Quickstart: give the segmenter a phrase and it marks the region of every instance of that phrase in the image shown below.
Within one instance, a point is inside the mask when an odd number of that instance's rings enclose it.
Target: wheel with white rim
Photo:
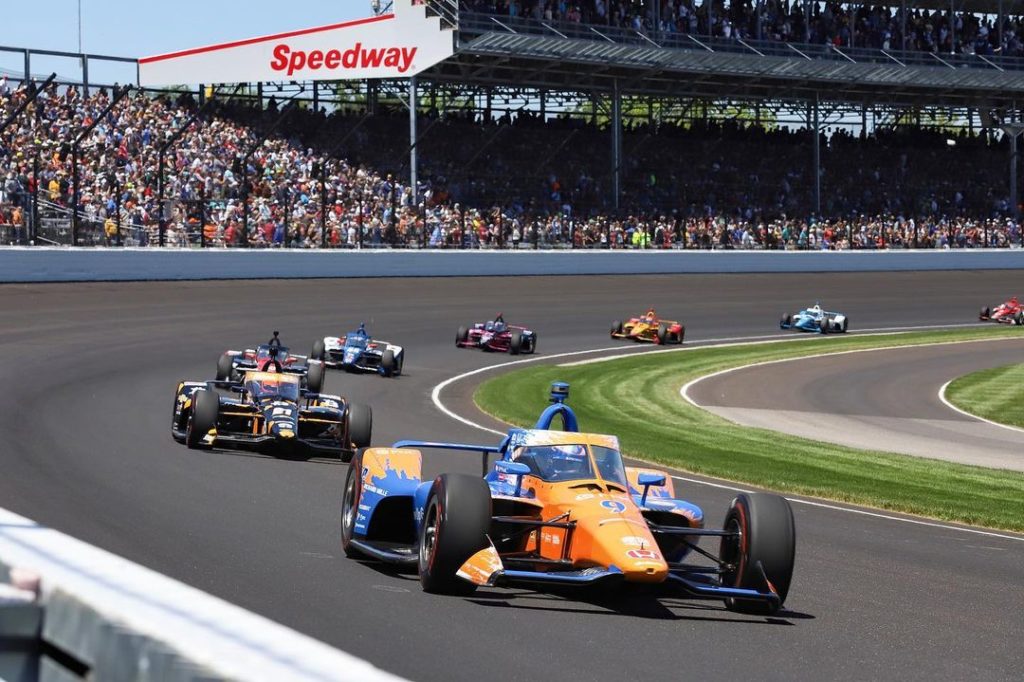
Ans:
[[[363,451],[361,448],[356,454],[349,466],[345,481],[341,513],[341,546],[346,555],[350,557],[361,556],[360,551],[352,545],[352,541],[358,512],[358,503],[361,493],[362,483],[361,479]]]

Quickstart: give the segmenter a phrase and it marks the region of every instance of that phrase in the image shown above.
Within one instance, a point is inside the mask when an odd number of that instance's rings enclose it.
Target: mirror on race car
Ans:
[[[640,486],[648,487],[653,486],[657,487],[664,486],[666,482],[664,474],[640,473],[637,480]]]

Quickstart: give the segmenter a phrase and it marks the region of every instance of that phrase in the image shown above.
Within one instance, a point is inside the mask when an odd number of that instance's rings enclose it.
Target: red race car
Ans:
[[[1007,301],[993,308],[987,307],[982,308],[979,316],[979,320],[1007,324],[1024,325],[1024,310],[1015,295]]]
[[[486,351],[507,352],[513,355],[524,353],[534,353],[536,349],[537,339],[536,333],[523,327],[506,324],[501,313],[493,320],[481,323],[476,323],[469,327],[459,327],[456,336],[456,346],[462,348],[479,348]]]

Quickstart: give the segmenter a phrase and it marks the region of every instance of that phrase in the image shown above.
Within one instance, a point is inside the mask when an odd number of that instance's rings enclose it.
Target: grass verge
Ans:
[[[560,380],[572,383],[571,402],[585,431],[616,434],[626,455],[696,473],[778,490],[987,527],[1024,531],[1024,474],[828,444],[764,430],[739,426],[689,404],[680,397],[680,388],[692,379],[731,367],[772,360],[861,349],[968,341],[1019,336],[1019,329],[987,328],[841,337],[803,337],[790,342],[695,348],[679,352],[637,356],[576,366],[539,365],[497,376],[481,385],[473,397],[480,408],[501,420],[523,426],[531,426],[546,402],[550,382]]]
[[[951,382],[946,390],[946,399],[961,409],[989,420],[1018,427],[1024,427],[1024,363],[983,370],[960,377]]]

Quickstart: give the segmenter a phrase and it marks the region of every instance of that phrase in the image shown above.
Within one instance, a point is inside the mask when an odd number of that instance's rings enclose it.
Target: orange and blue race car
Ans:
[[[722,529],[706,529],[700,507],[676,498],[672,482],[666,472],[625,466],[615,436],[581,433],[574,413],[566,403],[568,384],[553,384],[551,402],[532,429],[512,429],[497,446],[403,440],[388,448],[376,447],[358,451],[347,473],[341,512],[341,543],[346,555],[417,567],[423,588],[429,592],[466,594],[481,586],[532,585],[608,586],[614,584],[658,584],[669,594],[724,601],[728,608],[745,613],[772,614],[782,606],[789,591],[795,556],[795,530],[792,510],[784,497],[761,493],[742,493],[733,500]],[[485,476],[450,473],[422,481],[422,450],[437,449],[481,453]],[[698,546],[703,537],[718,542],[717,552]],[[552,428],[560,418],[562,430]]]
[[[610,334],[612,339],[628,339],[640,342],[649,342],[657,344],[682,344],[685,334],[685,328],[682,322],[660,319],[653,308],[648,310],[642,316],[631,318],[624,323],[618,320],[613,322]]]

